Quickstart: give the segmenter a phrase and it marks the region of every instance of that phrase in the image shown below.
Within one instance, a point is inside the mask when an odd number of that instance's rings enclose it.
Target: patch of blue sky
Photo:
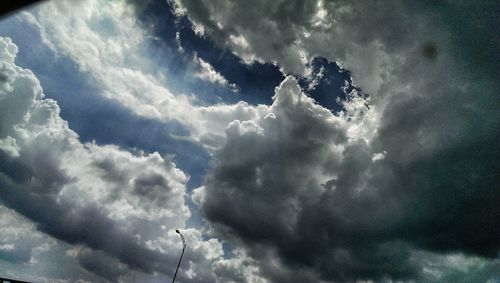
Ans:
[[[284,78],[278,67],[268,63],[264,64],[256,63],[249,65],[242,62],[240,58],[236,56],[229,51],[218,48],[209,38],[197,35],[192,29],[192,25],[186,17],[176,17],[166,1],[152,1],[142,12],[138,17],[142,23],[153,35],[148,46],[149,56],[159,62],[158,66],[164,70],[169,88],[174,92],[195,93],[202,104],[226,103],[231,104],[243,100],[253,105],[260,104],[271,104],[274,93],[274,89]],[[207,62],[231,84],[237,85],[239,91],[235,93],[231,88],[201,80],[192,74],[194,53]],[[178,39],[184,51],[178,50]]]
[[[333,112],[339,112],[343,110],[342,101],[348,99],[346,95],[355,89],[359,90],[353,84],[350,72],[339,67],[337,63],[333,62],[321,57],[315,57],[310,65],[312,72],[311,78],[301,78],[298,80],[300,85],[308,95],[315,99],[319,104]]]
[[[210,104],[222,102],[231,104],[241,100],[253,105],[260,104],[271,104],[274,93],[274,88],[284,79],[284,75],[277,66],[269,63],[264,64],[257,62],[246,64],[238,57],[229,51],[221,49],[214,44],[210,38],[196,34],[193,30],[192,24],[185,16],[176,17],[167,1],[152,1],[138,17],[145,27],[149,27],[156,41],[149,46],[150,56],[166,63],[164,67],[168,77],[172,78],[168,85],[173,91],[182,92],[188,90],[192,91],[205,104]],[[342,105],[337,99],[344,100],[347,93],[354,89],[349,71],[341,69],[336,63],[322,58],[315,58],[311,63],[314,80],[306,78],[299,78],[299,83],[306,93],[312,97],[321,105],[335,112],[342,111]],[[235,93],[228,88],[194,78],[190,73],[189,66],[192,62],[193,54],[195,54],[207,62],[230,83],[237,84],[239,92]],[[183,51],[179,51],[179,41]],[[177,56],[172,56],[173,52]]]

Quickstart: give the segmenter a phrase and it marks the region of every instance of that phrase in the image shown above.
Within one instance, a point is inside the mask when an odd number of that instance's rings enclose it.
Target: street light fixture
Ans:
[[[186,243],[184,237],[180,232],[179,230],[176,230],[176,234],[177,232],[180,236],[183,244],[183,247],[182,252],[176,269],[172,282],[173,283],[174,283],[179,267],[184,253],[186,247]]]

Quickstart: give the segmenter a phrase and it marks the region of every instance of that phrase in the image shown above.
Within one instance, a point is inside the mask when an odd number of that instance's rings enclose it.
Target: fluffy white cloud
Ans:
[[[173,274],[181,245],[175,229],[181,228],[190,246],[179,279],[186,281],[210,282],[214,280],[211,263],[222,258],[223,253],[221,243],[214,239],[204,240],[200,230],[184,228],[191,214],[185,202],[187,176],[172,163],[158,154],[131,153],[114,146],[101,146],[91,143],[81,144],[77,136],[59,116],[59,107],[55,101],[45,98],[39,82],[31,71],[19,67],[14,64],[17,48],[9,38],[0,38],[0,72],[2,80],[0,92],[0,144],[4,145],[0,151],[0,183],[2,188],[0,195],[3,204],[11,210],[2,207],[0,220],[7,226],[2,226],[3,236],[0,245],[0,256],[10,261],[19,261],[36,264],[37,254],[55,245],[82,268],[94,274],[113,282],[139,273],[143,275],[157,273],[166,279]],[[78,271],[59,279],[77,278],[79,273],[89,278],[99,278],[72,267]],[[15,226],[9,225],[18,214],[22,215],[24,224]],[[36,229],[48,235],[37,232],[26,232],[24,236],[19,234],[26,230],[32,231]]]
[[[40,6],[35,10],[33,15],[26,13],[22,16],[31,18],[31,22],[36,22],[45,42],[49,42],[57,54],[67,56],[76,62],[81,70],[92,76],[102,90],[102,95],[119,102],[138,114],[154,118],[188,120],[187,114],[192,109],[191,100],[188,96],[172,94],[160,81],[161,75],[155,70],[154,65],[145,55],[145,41],[149,35],[141,28],[137,22],[134,6],[128,4],[124,1],[95,1],[85,2],[63,1],[51,1]]]
[[[193,62],[197,65],[199,70],[193,75],[201,79],[212,83],[219,84],[226,87],[230,87],[233,92],[237,92],[237,86],[231,82],[231,84],[219,73],[214,69],[212,65],[202,59],[196,54],[195,54],[193,58]]]
[[[49,1],[28,12],[23,12],[19,15],[20,19],[38,29],[44,43],[58,56],[66,56],[75,62],[81,71],[91,77],[102,95],[125,106],[131,111],[142,116],[165,121],[177,120],[191,132],[189,139],[198,142],[211,149],[216,144],[212,141],[204,145],[207,135],[221,141],[224,137],[224,128],[217,127],[213,128],[213,124],[217,125],[222,118],[226,124],[238,118],[238,113],[230,114],[231,106],[219,105],[224,109],[216,110],[217,106],[200,107],[195,96],[172,93],[164,83],[164,74],[159,70],[157,61],[148,54],[148,41],[151,36],[138,22],[135,9],[140,9],[140,3],[123,1],[109,1],[97,0],[78,2],[61,0],[59,1]],[[193,74],[201,79],[228,87],[234,91],[239,88],[228,81],[207,62],[195,55],[193,59]],[[227,118],[215,116],[222,111]],[[207,120],[212,118],[216,120],[212,123]]]

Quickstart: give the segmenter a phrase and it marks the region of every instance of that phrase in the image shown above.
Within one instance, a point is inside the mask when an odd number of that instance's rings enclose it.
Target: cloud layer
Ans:
[[[114,146],[99,146],[91,143],[81,144],[78,137],[59,116],[59,107],[55,101],[45,98],[40,85],[34,74],[13,64],[18,49],[9,38],[0,38],[0,72],[2,76],[0,107],[1,126],[0,131],[0,175],[2,211],[10,211],[6,215],[22,215],[32,223],[36,229],[71,247],[66,253],[67,257],[74,258],[84,269],[114,282],[129,275],[133,270],[148,274],[158,273],[169,276],[173,273],[179,250],[179,239],[174,229],[183,228],[191,213],[184,202],[186,176],[174,163],[158,154],[131,153]],[[205,282],[213,280],[208,259],[216,259],[222,255],[222,245],[214,239],[203,241],[199,231],[192,229],[183,230],[191,245],[190,254],[187,258],[186,271],[179,276]],[[22,233],[22,226],[15,231],[8,232],[1,245],[0,254],[4,260],[30,262],[34,253],[48,242],[30,240],[18,246],[19,237],[9,240],[12,233]]]
[[[406,130],[402,137],[392,132],[394,125],[385,125],[379,128],[378,134],[368,142],[364,138],[349,136],[354,123],[346,121],[345,116],[335,116],[302,93],[297,82],[289,76],[276,90],[273,105],[257,119],[231,122],[226,130],[227,140],[223,148],[216,153],[214,165],[203,187],[196,190],[193,198],[201,207],[207,219],[223,237],[245,245],[262,264],[261,268],[273,282],[291,281],[297,276],[289,269],[280,273],[264,264],[271,258],[278,259],[290,268],[300,267],[316,276],[311,278],[339,281],[398,279],[433,280],[425,260],[418,252],[427,251],[438,254],[461,253],[491,258],[491,264],[498,266],[496,258],[500,246],[497,223],[499,212],[497,202],[500,196],[496,187],[495,163],[498,157],[491,151],[496,141],[482,138],[471,143],[463,135],[459,143],[443,145],[425,150],[428,144],[416,145],[401,139],[417,134]],[[382,147],[386,152],[377,152]]]
[[[261,267],[272,281],[278,282],[295,279],[294,269],[300,267],[321,279],[339,281],[399,279],[438,280],[426,257],[443,254],[460,254],[484,257],[487,264],[497,266],[500,247],[498,222],[500,213],[496,204],[500,199],[497,171],[498,149],[498,101],[495,90],[499,86],[493,74],[475,70],[483,67],[492,70],[495,63],[474,55],[473,48],[482,48],[483,39],[461,46],[457,38],[458,27],[443,20],[447,12],[469,7],[479,14],[484,13],[480,27],[465,23],[462,27],[469,36],[476,31],[491,38],[488,44],[498,46],[494,33],[494,20],[487,11],[491,6],[454,3],[444,7],[449,11],[437,13],[432,5],[413,5],[400,0],[388,6],[379,1],[281,1],[253,3],[218,1],[177,1],[178,13],[187,15],[204,33],[245,60],[274,62],[286,72],[309,77],[309,64],[317,55],[337,61],[352,72],[353,81],[369,98],[357,94],[348,96],[342,113],[334,115],[311,102],[291,78],[287,78],[276,91],[273,105],[255,119],[231,122],[227,130],[227,143],[218,153],[206,183],[194,196],[217,233],[247,246],[262,263],[275,258],[288,268]],[[489,270],[486,277],[495,278],[500,275]],[[495,56],[491,48],[485,48],[489,57]]]
[[[87,3],[76,3],[69,1],[50,1],[29,12],[24,12],[19,16],[25,24],[29,24],[37,29],[41,36],[42,42],[48,46],[56,56],[68,58],[76,64],[80,72],[88,76],[101,96],[120,104],[136,115],[166,123],[180,123],[189,133],[185,139],[198,143],[210,149],[215,145],[220,146],[216,140],[223,139],[224,127],[211,127],[212,123],[217,125],[224,118],[224,126],[234,119],[239,119],[238,113],[230,113],[231,107],[222,110],[228,117],[218,115],[217,105],[205,106],[199,101],[196,94],[186,93],[173,93],[165,82],[166,78],[157,54],[150,52],[160,39],[151,34],[147,28],[143,27],[137,17],[137,9],[142,10],[148,4],[123,1],[114,2],[94,0]],[[186,62],[193,74],[188,74],[195,78],[236,91],[237,86],[229,82],[208,63],[194,53],[191,62]]]
[[[171,93],[146,46],[155,39],[135,20],[137,9],[145,9],[145,4],[98,1],[81,2],[53,1],[18,16],[40,32],[43,43],[56,55],[74,61],[82,73],[91,77],[100,95],[117,102],[137,115],[160,122],[179,121],[189,132],[178,138],[199,143],[214,154],[203,185],[190,194],[186,189],[189,172],[182,172],[170,158],[156,153],[131,152],[116,146],[82,142],[61,118],[58,103],[45,97],[35,74],[14,64],[18,47],[8,38],[0,38],[0,219],[1,224],[0,255],[1,262],[24,264],[40,272],[42,256],[54,257],[67,274],[53,273],[44,280],[135,281],[153,282],[170,278],[179,254],[179,239],[174,229],[181,228],[191,246],[178,279],[183,282],[337,282],[411,280],[426,282],[486,282],[499,279],[500,221],[498,178],[498,133],[499,109],[496,52],[499,48],[493,5],[394,2],[308,1],[170,1],[178,15],[187,15],[196,32],[250,64],[254,61],[272,63],[288,76],[276,88],[271,105],[251,105],[245,102],[199,106],[196,96]],[[317,84],[334,78],[314,69],[314,62],[335,62],[352,73],[345,86],[339,109],[328,110],[308,96]],[[203,58],[193,55],[194,76],[211,83],[230,87],[229,81]],[[186,228],[192,214],[184,198],[188,197],[201,208],[206,227]],[[304,90],[298,85],[305,81],[312,83]],[[471,22],[463,10],[476,15]]]

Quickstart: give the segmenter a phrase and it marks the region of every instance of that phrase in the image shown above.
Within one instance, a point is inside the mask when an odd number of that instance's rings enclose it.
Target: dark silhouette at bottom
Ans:
[[[0,276],[0,283],[29,283],[31,282],[16,280],[12,279],[2,278]]]

